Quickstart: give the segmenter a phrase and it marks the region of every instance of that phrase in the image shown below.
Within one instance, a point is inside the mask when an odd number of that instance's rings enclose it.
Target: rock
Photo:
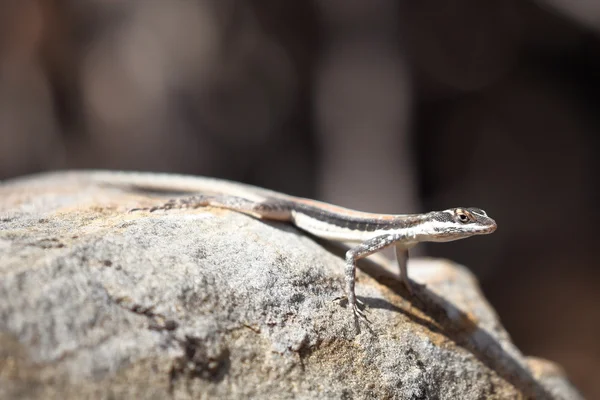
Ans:
[[[366,303],[372,328],[355,335],[350,313],[337,298],[343,294],[343,263],[339,248],[321,243],[286,224],[260,221],[234,212],[212,208],[148,212],[129,209],[161,204],[168,195],[103,187],[66,174],[50,174],[0,184],[0,398],[210,398],[431,399],[582,398],[558,368],[542,360],[525,358],[515,347],[467,268],[439,259],[410,260],[410,278],[427,286],[418,286],[411,297],[388,270],[370,261],[361,262],[356,294]]]

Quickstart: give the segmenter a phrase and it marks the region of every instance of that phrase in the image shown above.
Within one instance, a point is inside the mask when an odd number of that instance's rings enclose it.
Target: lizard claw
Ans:
[[[403,278],[402,277],[401,282],[403,285],[407,290],[412,297],[413,293],[414,295],[411,281],[407,278]]]
[[[369,311],[365,309],[361,309],[358,305],[353,306],[353,310],[354,314],[358,315],[361,317],[366,318],[366,316],[368,312]]]
[[[427,286],[424,284],[416,283],[411,281],[407,278],[404,278],[400,280],[404,286],[407,290],[411,296],[415,294],[415,288],[423,288]]]
[[[371,321],[367,317],[368,309],[364,309],[366,304],[360,300],[355,298],[354,304],[350,304],[350,306],[353,316],[355,328],[356,333],[359,334],[361,331],[360,327],[361,323],[365,325],[370,332],[372,332],[372,325]],[[344,295],[344,296],[337,297],[334,301],[340,300],[344,300],[348,301],[348,297]]]
[[[356,305],[353,306],[354,309],[358,310],[358,312],[363,313],[368,313],[368,310],[361,310],[358,306],[365,308],[366,306],[364,302],[357,298],[355,299]],[[333,299],[333,301],[348,301],[348,297],[346,295],[342,295]]]
[[[353,308],[354,322],[356,332],[358,335],[361,331],[360,328],[360,324],[362,320],[362,322],[371,333],[372,331],[372,324],[365,314],[359,307],[355,305]]]

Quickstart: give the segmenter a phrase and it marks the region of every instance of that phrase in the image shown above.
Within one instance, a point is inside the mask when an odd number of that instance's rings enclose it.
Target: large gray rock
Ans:
[[[233,212],[215,209],[127,212],[131,208],[162,203],[164,196],[97,186],[65,175],[43,176],[0,184],[0,398],[219,398],[432,399],[581,398],[558,367],[544,360],[525,358],[513,345],[494,312],[482,296],[472,275],[465,268],[442,260],[414,260],[409,265],[411,279],[424,284],[411,298],[389,271],[365,260],[358,275],[357,294],[367,305],[373,330],[355,335],[350,312],[335,298],[342,295],[343,262],[338,249],[329,248],[285,224],[264,222]]]

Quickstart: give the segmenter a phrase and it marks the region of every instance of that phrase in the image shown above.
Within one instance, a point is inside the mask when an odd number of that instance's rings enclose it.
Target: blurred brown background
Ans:
[[[94,167],[181,172],[223,177],[375,212],[415,212],[461,205],[484,207],[497,221],[500,229],[492,236],[427,247],[423,253],[451,258],[468,266],[479,276],[483,289],[522,352],[558,361],[588,398],[600,398],[600,269],[596,250],[599,244],[599,164],[600,40],[600,3],[568,0],[414,1],[370,0],[261,1],[149,0],[9,0],[0,2],[0,179],[51,169]]]

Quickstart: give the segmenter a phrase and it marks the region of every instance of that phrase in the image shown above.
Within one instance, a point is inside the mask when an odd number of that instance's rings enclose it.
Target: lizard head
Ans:
[[[427,214],[427,220],[424,225],[424,232],[430,241],[443,242],[456,240],[476,235],[490,234],[496,230],[497,226],[495,221],[487,215],[487,213],[481,209],[472,207],[466,208],[453,208],[441,211],[435,211]]]

